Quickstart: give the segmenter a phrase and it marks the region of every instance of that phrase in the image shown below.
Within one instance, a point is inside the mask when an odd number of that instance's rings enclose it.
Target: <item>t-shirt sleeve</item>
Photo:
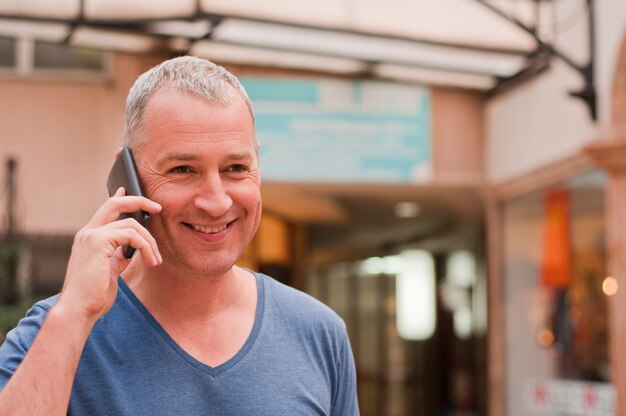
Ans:
[[[16,327],[7,333],[6,339],[0,348],[0,389],[4,388],[8,381],[15,372],[32,344],[48,312],[46,308],[39,304],[35,304],[20,321]]]
[[[340,359],[338,363],[338,378],[334,398],[332,412],[332,416],[359,416],[359,411],[357,393],[356,371],[352,349],[344,325],[340,334],[341,340],[340,349]]]

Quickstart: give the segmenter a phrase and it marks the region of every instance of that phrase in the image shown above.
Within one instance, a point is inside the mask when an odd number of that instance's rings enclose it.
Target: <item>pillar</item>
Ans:
[[[626,349],[626,129],[613,128],[606,136],[588,146],[585,150],[597,166],[605,170],[609,174],[605,197],[605,212],[607,259],[607,274],[617,279],[619,287],[617,293],[608,299],[609,321],[609,349],[612,378],[616,393],[617,404],[616,409],[616,415],[626,415]]]

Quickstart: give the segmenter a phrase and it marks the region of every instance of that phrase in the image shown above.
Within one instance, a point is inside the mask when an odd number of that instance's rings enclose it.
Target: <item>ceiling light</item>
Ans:
[[[394,207],[394,212],[397,217],[402,218],[416,218],[421,214],[422,210],[421,205],[415,202],[411,202],[407,201],[408,202],[398,202]]]
[[[446,261],[446,281],[457,287],[464,288],[470,288],[475,284],[476,276],[476,263],[474,255],[468,250],[457,250],[451,253],[450,253]]]
[[[399,336],[407,340],[425,340],[431,337],[435,331],[436,321],[436,296],[434,262],[431,253],[421,250],[406,250],[400,254],[406,267],[396,275],[396,326]]]
[[[613,296],[618,292],[619,286],[617,281],[618,280],[613,277],[608,276],[604,279],[602,283],[602,289],[604,294],[608,296]]]

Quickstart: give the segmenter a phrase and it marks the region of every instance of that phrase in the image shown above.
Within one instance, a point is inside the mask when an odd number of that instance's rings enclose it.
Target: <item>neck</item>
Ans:
[[[202,319],[218,315],[229,308],[242,307],[252,300],[256,303],[256,283],[252,274],[238,267],[234,266],[224,274],[213,276],[182,276],[163,267],[152,267],[145,264],[139,258],[133,261],[122,277],[133,292],[150,312],[155,316],[168,317],[168,319]]]

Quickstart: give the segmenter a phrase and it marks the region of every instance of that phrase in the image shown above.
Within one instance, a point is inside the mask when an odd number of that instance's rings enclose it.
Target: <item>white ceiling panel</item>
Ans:
[[[150,33],[173,36],[174,37],[184,37],[201,38],[209,34],[213,26],[211,22],[207,20],[183,21],[185,20],[169,20],[167,21],[157,21],[148,24],[146,28]]]
[[[76,0],[12,0],[0,0],[0,14],[30,17],[43,17],[61,19],[70,19],[75,18],[79,15],[80,9],[80,3]]]
[[[0,18],[0,36],[31,39],[54,42],[61,42],[66,38],[69,32],[69,25],[57,23],[38,23],[34,24],[33,22],[19,20],[3,19]]]
[[[525,0],[287,0],[178,0],[174,1],[128,0],[0,0],[0,35],[41,39],[137,53],[148,52],[157,47],[169,47],[173,53],[198,53],[220,61],[260,66],[288,68],[363,76],[386,77],[488,90],[494,85],[509,80],[515,80],[520,72],[540,66],[537,40],[528,28],[536,29],[548,39],[552,25],[551,10],[547,1]]]
[[[506,48],[526,50],[530,50],[534,45],[532,38],[526,33],[510,24],[501,17],[480,5],[474,0],[391,0],[383,1],[369,0],[364,2],[367,7],[355,8],[356,22],[355,29],[368,32],[378,32],[391,35],[404,36],[438,42],[446,42],[496,48]],[[380,18],[391,12],[393,18]]]
[[[387,64],[377,65],[374,70],[377,75],[382,78],[428,85],[436,85],[483,90],[489,90],[495,86],[495,80],[491,77],[484,75],[479,75],[463,73],[430,70],[426,69]]]
[[[71,39],[71,44],[103,49],[109,49],[127,52],[142,52],[155,49],[160,45],[159,40],[151,36],[123,33],[118,33],[109,31],[87,28],[80,28],[76,30]]]
[[[339,28],[354,29],[353,20],[354,9],[361,6],[362,0],[317,0],[313,1],[293,0],[260,0],[256,1],[248,0],[200,0],[201,9],[208,13],[216,13],[233,16],[238,16],[256,19],[277,21],[300,25],[310,25],[331,28]]]
[[[399,36],[424,40],[476,45],[488,47],[529,50],[535,45],[532,37],[483,6],[476,0],[347,0],[318,0],[309,2],[288,0],[201,0],[202,10],[209,12],[216,12],[226,15],[284,22],[299,25],[306,25],[362,32],[369,32],[382,35]],[[529,7],[519,7],[519,12],[527,16]],[[503,3],[531,3],[527,1],[512,2],[510,0]]]
[[[190,51],[192,55],[200,56],[211,60],[252,65],[282,68],[289,68],[305,70],[325,71],[343,74],[360,73],[367,69],[366,64],[356,60],[292,52],[288,52],[240,46],[207,41],[196,42]]]
[[[92,19],[118,19],[122,20],[139,19],[150,19],[192,16],[195,11],[195,0],[158,1],[151,0],[84,0],[84,9],[85,17]],[[78,4],[78,0],[73,1]]]

